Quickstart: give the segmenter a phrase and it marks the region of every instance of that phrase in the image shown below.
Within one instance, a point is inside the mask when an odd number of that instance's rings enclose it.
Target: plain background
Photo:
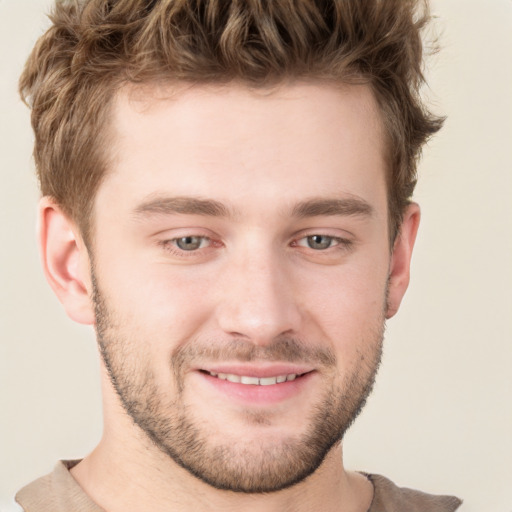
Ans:
[[[422,207],[423,218],[413,263],[413,279],[399,315],[388,324],[384,361],[374,394],[345,441],[345,459],[349,468],[384,474],[400,485],[437,493],[451,493],[465,498],[465,511],[512,512],[512,178],[512,0],[436,0],[433,5],[443,49],[441,54],[429,60],[430,99],[436,112],[449,116],[443,131],[426,147],[420,169],[420,181],[415,197]],[[35,237],[35,219],[38,194],[31,156],[32,142],[28,110],[20,103],[15,89],[18,75],[35,40],[47,24],[43,15],[50,0],[0,0],[0,402],[0,505],[7,502],[21,485],[51,470],[57,458],[80,458],[93,448],[102,431],[98,369],[93,332],[68,320],[40,272]]]

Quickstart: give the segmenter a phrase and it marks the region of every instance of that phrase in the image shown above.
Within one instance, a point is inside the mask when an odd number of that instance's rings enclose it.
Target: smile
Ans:
[[[234,383],[238,383],[247,385],[262,386],[268,386],[286,382],[292,381],[301,376],[294,373],[290,374],[266,377],[260,377],[248,376],[225,373],[220,373],[207,371],[208,374],[219,379],[228,381]]]
[[[288,400],[297,399],[303,393],[317,382],[317,370],[306,364],[274,363],[270,364],[262,363],[241,364],[235,363],[213,363],[217,366],[197,368],[194,374],[199,377],[198,386],[206,386],[205,390],[207,399],[219,400],[219,396],[226,398],[229,403],[241,404],[245,407],[269,407]]]

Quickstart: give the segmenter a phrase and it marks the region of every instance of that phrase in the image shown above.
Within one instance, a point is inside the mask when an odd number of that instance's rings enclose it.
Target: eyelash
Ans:
[[[181,237],[160,241],[159,244],[167,251],[176,256],[183,257],[193,257],[206,250],[210,249],[215,246],[221,247],[223,243],[212,240],[209,236],[195,235],[187,235]],[[294,240],[290,245],[293,247],[302,247],[307,250],[310,250],[317,254],[325,253],[329,254],[335,251],[348,251],[353,245],[353,241],[348,239],[319,233],[312,233]],[[308,243],[308,239],[312,239],[314,237],[320,237],[329,239],[330,246],[323,249],[316,249],[299,244],[302,240]],[[200,244],[207,243],[207,247],[200,247],[190,250],[182,249],[178,246],[178,242],[187,238],[194,239],[192,238],[200,239]]]
[[[200,249],[209,249],[212,245],[221,245],[219,242],[215,243],[210,237],[199,235],[188,235],[184,236],[160,241],[159,243],[165,250],[169,252],[173,255],[181,257],[191,257],[198,254]],[[207,247],[198,247],[197,249],[189,250],[182,249],[176,244],[181,240],[188,238],[196,238],[201,240],[201,246],[204,242],[208,242]]]
[[[335,249],[340,250],[345,250],[351,247],[353,243],[351,240],[344,238],[318,233],[312,233],[292,242],[292,246],[296,247],[298,246],[308,248],[314,251],[319,253],[324,252]],[[323,249],[315,249],[312,247],[307,247],[299,243],[304,240],[309,246],[309,240],[315,237],[318,237],[326,239],[329,239],[329,246]]]

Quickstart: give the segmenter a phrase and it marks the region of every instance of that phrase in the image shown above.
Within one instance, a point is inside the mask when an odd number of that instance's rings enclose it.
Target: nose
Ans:
[[[265,345],[282,335],[296,335],[300,328],[301,316],[297,299],[294,289],[292,273],[287,267],[285,255],[273,254],[271,250],[264,252],[260,250],[239,258],[235,261],[231,260],[227,265],[219,285],[221,290],[218,296],[217,307],[217,321],[220,329],[231,336],[244,338],[256,345]]]

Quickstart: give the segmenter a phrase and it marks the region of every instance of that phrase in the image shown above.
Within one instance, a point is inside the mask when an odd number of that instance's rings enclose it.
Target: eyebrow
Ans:
[[[217,201],[209,199],[203,199],[191,197],[169,197],[161,198],[158,197],[141,203],[134,211],[135,216],[139,217],[151,214],[159,214],[168,215],[175,214],[198,215],[220,217],[226,217],[231,215],[230,210],[223,204]]]
[[[159,197],[148,199],[135,208],[134,213],[136,217],[143,217],[154,214],[159,215],[170,215],[174,214],[197,215],[217,217],[233,217],[235,212],[222,203],[212,199],[204,199],[193,197],[179,197]],[[297,218],[305,218],[319,216],[360,216],[369,217],[373,215],[374,211],[371,205],[362,199],[354,197],[339,199],[315,198],[300,202],[293,207],[291,215]]]
[[[313,199],[298,203],[293,209],[292,215],[299,218],[303,218],[319,216],[356,216],[371,217],[374,212],[373,207],[361,198],[350,197],[341,199]]]

